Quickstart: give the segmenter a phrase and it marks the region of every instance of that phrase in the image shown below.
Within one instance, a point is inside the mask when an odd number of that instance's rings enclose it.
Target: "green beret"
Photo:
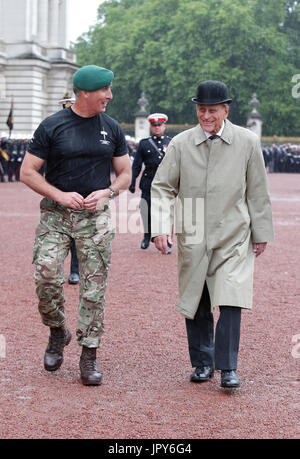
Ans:
[[[78,88],[82,90],[91,91],[95,91],[102,88],[109,86],[112,82],[114,76],[113,72],[107,69],[93,65],[88,65],[81,68],[74,74],[73,79],[73,85]]]

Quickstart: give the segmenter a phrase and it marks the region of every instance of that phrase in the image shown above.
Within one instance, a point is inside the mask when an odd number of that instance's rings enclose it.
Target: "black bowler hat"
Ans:
[[[228,88],[223,82],[219,81],[208,80],[200,83],[197,89],[197,93],[196,97],[192,98],[191,101],[197,104],[208,105],[213,105],[225,103],[230,104],[232,101],[228,94]]]

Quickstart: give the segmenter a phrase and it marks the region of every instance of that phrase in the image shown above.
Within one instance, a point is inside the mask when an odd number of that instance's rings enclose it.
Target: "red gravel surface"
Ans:
[[[238,373],[241,380],[241,388],[232,392],[221,389],[219,371],[209,383],[195,384],[188,382],[191,370],[188,354],[184,319],[175,311],[177,296],[177,257],[176,242],[172,255],[161,256],[152,245],[146,252],[140,249],[141,234],[117,233],[113,243],[113,256],[106,299],[105,333],[98,359],[103,375],[103,384],[99,387],[85,387],[80,383],[78,366],[80,351],[75,338],[78,297],[78,286],[65,285],[69,328],[73,331],[73,340],[65,350],[65,359],[62,368],[53,374],[43,370],[43,356],[48,340],[48,329],[41,324],[37,308],[31,261],[34,232],[39,216],[39,196],[20,183],[0,184],[0,240],[1,244],[0,333],[0,438],[107,439],[250,439],[299,438],[300,336],[299,308],[300,298],[300,174],[270,174],[269,179],[273,205],[276,239],[256,262],[254,298],[254,309],[243,313]],[[127,196],[132,209],[128,218],[122,213],[118,224],[125,225],[127,221],[135,222],[139,193]],[[66,262],[66,275],[69,267],[69,257]]]

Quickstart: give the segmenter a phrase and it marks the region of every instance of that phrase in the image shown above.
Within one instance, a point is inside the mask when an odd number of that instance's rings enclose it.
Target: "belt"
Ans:
[[[57,202],[52,200],[49,198],[44,198],[46,202],[46,206],[47,206],[54,209],[59,209],[65,212],[71,213],[72,212],[76,212],[76,213],[85,211],[87,209],[73,209],[62,205]]]
[[[57,202],[52,200],[49,198],[43,198],[42,201],[46,202],[46,206],[55,209],[60,209],[61,211],[68,212],[69,214],[73,213],[77,213],[86,212],[88,216],[89,215],[92,214],[85,209],[86,208],[80,209],[74,209],[64,206],[63,206]],[[105,204],[103,207],[103,211],[107,210],[109,208],[109,204]]]
[[[86,210],[87,209],[78,209],[78,210],[66,207],[65,209],[69,212],[72,212],[79,213]],[[62,205],[61,207],[63,207]]]

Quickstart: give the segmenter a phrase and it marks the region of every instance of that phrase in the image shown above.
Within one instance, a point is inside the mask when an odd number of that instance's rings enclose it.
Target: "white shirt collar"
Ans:
[[[221,136],[225,126],[225,122],[223,120],[222,125],[221,129],[216,133],[216,135]],[[207,138],[208,139],[212,134],[205,131],[204,132]]]

